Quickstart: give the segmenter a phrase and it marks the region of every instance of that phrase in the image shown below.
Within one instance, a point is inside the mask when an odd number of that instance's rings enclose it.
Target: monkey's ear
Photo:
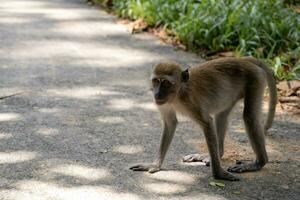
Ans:
[[[181,78],[182,82],[187,82],[189,79],[189,70],[188,72],[189,69],[188,68],[181,73]]]

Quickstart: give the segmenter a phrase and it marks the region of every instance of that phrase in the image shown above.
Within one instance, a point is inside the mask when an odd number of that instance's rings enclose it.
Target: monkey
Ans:
[[[154,65],[151,77],[151,88],[153,93],[154,101],[161,115],[163,126],[163,130],[157,158],[153,164],[138,164],[129,168],[134,171],[147,171],[150,173],[154,173],[160,170],[176,129],[178,122],[176,114],[180,113],[188,117],[202,128],[208,149],[212,174],[215,179],[220,179],[234,181],[240,180],[240,178],[232,173],[240,173],[260,170],[268,161],[265,143],[265,133],[271,126],[275,113],[277,98],[276,82],[272,72],[263,62],[251,57],[245,57],[241,58],[221,58],[205,62],[197,66],[185,70],[177,63],[172,61],[159,63]],[[224,139],[228,122],[228,115],[234,106],[240,99],[244,100],[243,118],[247,134],[256,157],[255,161],[249,163],[241,162],[225,170],[220,163],[220,159],[224,152]],[[264,90],[267,85],[270,93],[269,107],[267,119],[263,126],[261,107],[263,99]]]
[[[276,107],[277,99],[277,91],[275,81],[272,75],[271,71],[265,64],[258,60],[250,57],[247,57],[243,59],[245,59],[249,61],[265,70],[268,75],[266,78],[267,78],[269,90],[270,96],[269,108],[267,120],[264,127],[265,135],[267,135],[267,130],[271,127],[274,117]],[[219,124],[217,124],[219,127],[218,138],[219,136],[219,145],[220,157],[222,157],[224,153],[224,139],[226,132],[227,128],[228,120],[227,118],[230,112],[230,109],[227,114],[226,112],[223,114],[217,115]],[[210,158],[208,155],[197,153],[193,153],[195,154],[190,154],[183,157],[182,161],[185,162],[201,162],[205,163],[206,167],[210,165]]]

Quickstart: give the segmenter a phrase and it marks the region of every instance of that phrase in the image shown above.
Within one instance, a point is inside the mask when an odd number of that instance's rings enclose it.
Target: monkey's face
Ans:
[[[161,105],[169,102],[175,97],[176,93],[176,82],[169,77],[154,77],[151,79],[152,83],[152,88],[155,101],[155,102],[157,105]]]
[[[187,82],[189,78],[188,70],[184,71],[183,72],[179,64],[172,62],[162,62],[157,64],[153,67],[153,73],[151,77],[152,85],[152,89],[155,101],[157,105],[162,105],[167,103],[171,103],[176,97],[179,91],[180,86],[183,82]]]

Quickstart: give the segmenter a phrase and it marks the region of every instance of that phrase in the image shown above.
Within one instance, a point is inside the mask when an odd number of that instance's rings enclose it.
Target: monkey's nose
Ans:
[[[155,99],[162,99],[162,94],[158,92],[159,93],[155,93]]]

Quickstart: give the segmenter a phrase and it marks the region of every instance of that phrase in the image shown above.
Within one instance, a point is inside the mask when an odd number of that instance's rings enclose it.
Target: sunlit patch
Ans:
[[[145,110],[149,110],[154,111],[152,110],[157,110],[156,105],[155,107],[154,103],[148,102],[150,103],[138,103],[130,99],[129,99],[123,98],[125,99],[114,99],[109,101],[109,107],[113,109],[122,110],[128,110],[134,108],[140,108]]]
[[[20,56],[28,59],[37,59],[36,51],[43,55],[43,57],[37,57],[40,59],[53,59],[53,57],[64,60],[66,59],[71,60],[68,62],[72,62],[72,67],[101,68],[131,68],[136,68],[136,66],[142,66],[148,58],[154,55],[146,51],[142,51],[139,49],[126,49],[112,46],[104,43],[100,44],[86,43],[80,42],[80,40],[71,42],[66,40],[58,40],[54,46],[52,41],[37,41],[34,43],[26,41],[23,41],[19,48],[14,49],[14,55],[16,55],[13,59],[18,60],[15,58]],[[126,83],[130,85],[134,84],[139,86],[143,80],[146,85],[148,79],[142,78],[140,82],[135,79],[128,79],[124,80],[120,79],[118,81]],[[69,27],[70,31],[76,32],[73,28]],[[76,56],[72,53],[69,52],[76,52]],[[94,31],[88,30],[87,32],[89,33]],[[124,74],[125,78],[128,76]]]
[[[49,2],[45,1],[41,2],[35,1],[31,1],[25,0],[27,1],[18,1],[12,2],[10,1],[6,3],[5,2],[1,3],[1,7],[5,7],[6,12],[27,14],[42,14],[46,17],[50,19],[65,20],[70,20],[83,19],[89,15],[90,15],[91,10],[82,9],[78,9],[74,8],[70,9],[56,8],[51,8],[51,4],[49,7]]]
[[[126,154],[135,154],[140,153],[144,151],[144,148],[140,145],[119,145],[115,147],[114,146],[113,151],[116,152]]]
[[[182,162],[179,164],[183,165],[188,166],[206,166],[206,164],[202,162]]]
[[[236,128],[235,127],[234,132],[239,133],[245,133],[246,132],[244,128]]]
[[[54,56],[58,58],[64,57],[68,57],[71,55],[67,52],[70,52],[72,48],[69,42],[65,41],[61,41],[53,45],[53,41],[40,41],[38,40],[34,43],[27,41],[23,41],[19,48],[14,49],[14,55],[25,58],[30,59],[37,59],[37,55],[33,52],[38,52],[43,55],[43,57],[39,57],[39,59],[52,59],[53,57]],[[28,66],[30,65],[25,65]],[[24,67],[26,66],[21,66]]]
[[[20,94],[25,92],[22,88],[16,87],[3,87],[1,88],[0,89],[0,93],[2,97],[4,96],[8,96],[16,94]],[[1,64],[0,67],[0,68],[4,68],[9,67]],[[0,16],[0,22],[2,18]]]
[[[60,109],[56,108],[39,108],[39,110],[38,108],[39,112],[46,113],[56,113],[60,111]]]
[[[110,107],[114,109],[123,110],[128,110],[134,107],[135,106],[135,102],[129,99],[114,99],[110,101]]]
[[[86,10],[82,9],[78,9],[72,8],[74,9],[44,9],[45,13],[46,13],[48,18],[60,20],[69,20],[84,19],[87,15],[91,13]]]
[[[12,137],[12,134],[6,133],[1,132],[0,135],[0,139],[7,139]]]
[[[98,122],[110,124],[120,124],[125,122],[124,118],[118,117],[98,117],[97,120]]]
[[[57,25],[54,31],[60,33],[66,34],[72,36],[77,36],[82,37],[82,35],[85,35],[86,37],[90,36],[98,36],[98,37],[102,35],[106,36],[109,34],[110,36],[119,34],[126,33],[126,29],[122,27],[108,21],[96,21],[94,22],[86,21],[83,23],[79,23],[75,21],[69,22],[71,21],[66,21],[58,24]],[[96,31],[91,31],[91,30],[95,30]],[[101,30],[105,30],[106,31],[101,31]]]
[[[1,17],[0,20],[0,24],[21,24],[30,22],[33,22],[29,19],[18,17]]]
[[[58,130],[54,128],[39,128],[41,129],[37,130],[37,133],[44,136],[53,136],[58,134]]]
[[[0,113],[0,122],[3,121],[13,121],[18,120],[22,117],[18,114],[16,113]]]
[[[50,182],[45,182],[34,180],[25,180],[17,182],[13,186],[13,187],[7,190],[0,190],[0,196],[8,199],[21,200],[46,200],[50,199],[69,200],[84,200],[82,199],[91,200],[120,200],[124,199],[137,200],[141,200],[138,196],[133,193],[126,193],[115,190],[108,186],[82,186],[66,187]]]
[[[105,44],[99,47],[99,45],[87,44],[77,43],[76,47],[80,49],[90,49],[81,57],[85,59],[76,59],[75,61],[81,66],[91,67],[112,68],[124,68],[122,67],[129,68],[127,67],[133,68],[139,65],[143,65],[148,58],[154,55],[146,51],[142,51],[134,48],[130,49],[126,49],[117,47],[110,46]],[[127,79],[128,82],[135,81],[135,79]],[[142,80],[146,81],[149,79],[144,79]],[[128,75],[123,74],[127,77]]]
[[[171,182],[186,184],[194,184],[196,180],[194,176],[191,174],[183,172],[175,171],[159,171],[159,172],[152,174],[147,174],[148,177],[151,178],[155,179],[160,180]]]
[[[145,189],[146,189],[151,192],[153,192],[159,194],[173,194],[185,192],[187,188],[182,185],[170,183],[149,183],[144,185]]]
[[[3,2],[1,3],[1,7],[8,8],[25,8],[23,9],[28,8],[26,9],[32,8],[41,7],[46,4],[45,3],[37,1],[33,1],[28,0],[24,1],[11,1]]]
[[[154,103],[150,102],[152,103],[146,103],[138,104],[137,107],[147,110],[157,110],[157,108]]]
[[[13,152],[0,152],[0,164],[9,163],[16,163],[23,162],[27,161],[32,160],[36,157],[36,153],[27,151],[15,151]]]
[[[88,99],[95,98],[99,96],[116,95],[120,94],[120,93],[103,89],[104,88],[94,87],[83,87],[85,88],[80,88],[62,89],[51,89],[47,90],[47,94],[48,93],[51,95],[62,97],[76,98],[81,99]]]
[[[104,169],[94,168],[81,165],[75,165],[71,164],[73,165],[62,165],[54,168],[50,170],[52,172],[68,176],[71,176],[77,178],[81,178],[86,179],[92,181],[94,181],[110,177],[110,174],[108,170]]]

